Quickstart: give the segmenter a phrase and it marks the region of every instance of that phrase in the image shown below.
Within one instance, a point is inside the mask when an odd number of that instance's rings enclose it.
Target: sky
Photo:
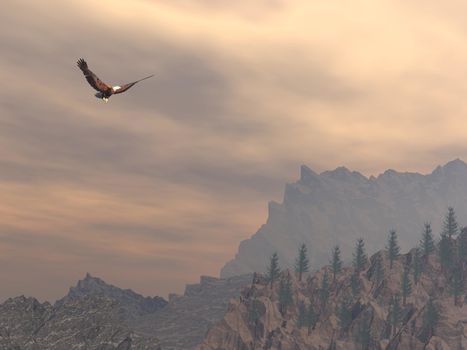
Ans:
[[[68,288],[88,272],[118,286],[147,295],[182,293],[186,283],[196,283],[201,275],[217,275],[224,263],[233,257],[241,240],[250,237],[266,220],[268,200],[280,201],[285,183],[296,181],[301,163],[319,171],[344,166],[374,176],[388,168],[426,173],[456,157],[467,159],[467,20],[467,3],[462,1],[342,0],[311,1],[305,0],[170,0],[68,0],[3,0],[0,15],[0,238],[0,300],[23,294],[52,302],[67,293]],[[74,62],[84,56],[92,70],[104,81],[118,85],[151,74],[156,75],[106,103],[98,100]]]

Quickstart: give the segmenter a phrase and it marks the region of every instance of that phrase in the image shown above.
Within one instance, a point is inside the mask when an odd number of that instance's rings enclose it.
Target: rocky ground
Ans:
[[[290,276],[291,286],[291,304],[284,310],[281,306],[281,282],[276,281],[271,288],[264,276],[258,274],[251,285],[243,291],[241,297],[232,301],[224,318],[213,327],[197,350],[250,350],[269,349],[273,350],[364,349],[454,350],[467,349],[467,309],[465,295],[465,281],[455,306],[451,288],[452,274],[443,271],[436,252],[423,259],[423,271],[416,285],[413,274],[413,261],[415,249],[406,254],[399,255],[391,269],[387,251],[382,251],[374,255],[363,271],[356,273],[353,267],[345,267],[335,281],[330,278],[327,301],[322,287],[324,275],[331,276],[330,266],[325,267],[299,282],[293,272],[283,271],[281,276],[282,282]],[[396,295],[401,296],[402,275],[407,268],[412,291],[407,297],[405,305],[400,297],[400,312],[391,312],[391,302]],[[432,328],[429,322],[429,300],[439,314],[439,319]],[[375,272],[377,255],[382,259],[384,276],[378,283]],[[467,269],[464,263],[462,274],[467,277]],[[352,283],[352,276],[357,276],[358,284]],[[352,290],[353,285],[361,286]]]

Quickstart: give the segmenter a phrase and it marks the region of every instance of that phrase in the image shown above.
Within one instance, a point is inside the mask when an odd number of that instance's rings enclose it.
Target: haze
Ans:
[[[211,0],[163,1],[115,0],[111,1],[3,0],[0,15],[0,78],[3,87],[0,96],[0,299],[25,294],[52,301],[65,294],[69,286],[89,272],[114,284],[152,296],[183,291],[184,284],[197,281],[200,274],[217,275],[223,263],[232,258],[240,240],[249,237],[265,219],[268,199],[280,200],[284,183],[296,179],[302,162],[318,171],[343,165],[369,175],[388,168],[425,172],[456,157],[466,158],[467,58],[467,4],[461,1],[295,1],[217,1]],[[151,74],[157,75],[105,104],[96,99],[74,62],[83,56],[101,79],[117,85]]]

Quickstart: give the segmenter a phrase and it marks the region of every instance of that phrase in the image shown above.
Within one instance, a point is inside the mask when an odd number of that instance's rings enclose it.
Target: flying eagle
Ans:
[[[96,90],[99,91],[94,95],[98,98],[101,99],[106,102],[107,102],[111,95],[123,93],[129,89],[137,83],[144,80],[154,76],[151,75],[133,82],[125,84],[121,86],[110,86],[99,79],[92,71],[88,69],[88,66],[86,62],[82,57],[77,62],[77,66],[80,68],[89,84]]]

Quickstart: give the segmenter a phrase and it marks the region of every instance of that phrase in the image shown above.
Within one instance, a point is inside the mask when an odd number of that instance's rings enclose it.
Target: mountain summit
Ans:
[[[271,254],[277,250],[282,266],[293,266],[299,245],[306,243],[311,256],[311,262],[313,269],[329,262],[332,246],[339,244],[345,258],[350,259],[355,240],[363,236],[369,253],[374,252],[385,241],[389,230],[397,230],[402,249],[407,249],[417,243],[425,222],[431,222],[435,234],[440,232],[442,220],[438,214],[453,205],[460,223],[467,223],[467,164],[458,158],[438,167],[431,173],[426,175],[408,172],[400,172],[390,169],[377,176],[367,177],[357,172],[342,167],[319,174],[302,164],[300,178],[297,182],[286,185],[282,203],[270,202],[267,222],[250,238],[241,242],[235,258],[227,263],[221,270],[221,277],[225,277],[265,270],[265,266]]]

